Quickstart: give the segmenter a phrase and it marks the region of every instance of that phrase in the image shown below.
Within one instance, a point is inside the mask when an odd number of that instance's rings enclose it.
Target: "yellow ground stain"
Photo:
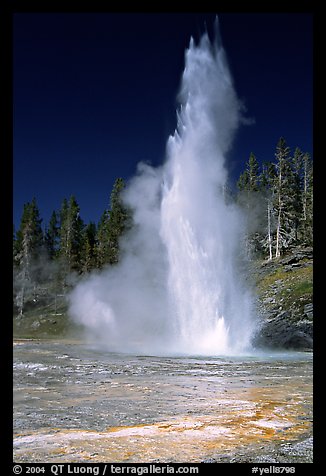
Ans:
[[[94,431],[87,429],[44,429],[17,435],[14,439],[14,461],[71,462],[89,461],[96,462],[150,462],[154,461],[167,462],[198,462],[217,454],[229,452],[239,447],[271,441],[287,441],[296,439],[311,429],[311,420],[299,418],[306,413],[304,406],[306,402],[301,399],[294,393],[284,393],[284,389],[272,389],[264,387],[256,387],[251,389],[230,391],[226,400],[220,401],[220,410],[209,414],[172,417],[165,421],[139,425],[110,427],[103,431]]]

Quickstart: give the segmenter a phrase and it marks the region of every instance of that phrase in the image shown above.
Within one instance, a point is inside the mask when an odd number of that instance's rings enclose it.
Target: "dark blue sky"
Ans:
[[[166,141],[175,128],[176,99],[184,64],[184,52],[192,35],[196,41],[205,29],[212,33],[216,13],[198,13],[14,13],[13,59],[14,117],[14,223],[19,226],[23,205],[35,196],[45,225],[53,210],[60,208],[63,198],[75,194],[81,209],[81,216],[85,222],[97,221],[108,204],[113,183],[117,177],[130,178],[135,172],[137,162],[144,160],[156,165],[164,160]],[[238,95],[246,105],[248,117],[255,119],[253,125],[241,127],[228,158],[230,176],[237,179],[252,150],[260,161],[273,160],[277,141],[283,135],[292,150],[297,146],[312,154],[312,84],[313,80],[312,47],[313,19],[311,14],[284,13],[220,13],[219,17],[222,41],[226,51]]]

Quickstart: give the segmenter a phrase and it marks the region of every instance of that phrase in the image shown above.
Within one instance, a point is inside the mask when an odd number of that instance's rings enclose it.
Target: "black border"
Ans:
[[[186,11],[170,8],[165,2],[163,10],[159,5],[153,10],[137,4],[137,11],[129,7],[127,11],[109,2],[95,0],[91,2],[57,1],[18,1],[2,0],[0,7],[0,44],[2,71],[0,76],[2,85],[0,109],[4,119],[1,131],[2,135],[0,143],[2,148],[0,163],[2,218],[1,242],[2,258],[2,283],[1,288],[3,295],[2,304],[1,361],[1,373],[5,384],[1,400],[2,406],[1,443],[2,457],[12,473],[12,432],[13,428],[12,409],[13,402],[12,385],[12,322],[11,318],[12,308],[12,260],[13,172],[12,168],[13,146],[13,87],[12,83],[13,17],[15,13],[62,13],[104,12],[139,13],[209,13],[213,10],[224,13],[304,13],[313,15],[314,27],[314,227],[314,252],[315,256],[314,277],[314,432],[314,464],[302,463],[295,474],[306,474],[322,462],[321,421],[321,398],[324,392],[320,387],[324,377],[318,373],[322,370],[322,333],[321,322],[325,319],[321,311],[320,289],[323,284],[323,271],[320,255],[323,243],[323,232],[319,228],[322,222],[321,214],[324,212],[323,199],[317,196],[321,193],[323,176],[321,163],[324,159],[320,146],[321,138],[320,129],[323,119],[321,107],[321,95],[324,84],[321,79],[323,66],[322,57],[322,13],[319,3],[319,8],[310,1],[300,2],[289,6],[284,2],[267,2],[249,5],[242,1],[238,6],[233,2],[208,2],[207,8],[200,2],[201,10],[190,10]],[[240,474],[251,474],[251,466],[269,467],[265,464],[242,464]],[[230,471],[234,472],[236,469],[233,464]],[[199,473],[203,474],[202,463]],[[225,474],[225,463],[224,465],[222,473]],[[289,462],[288,466],[297,466]],[[208,472],[211,465],[206,465]]]

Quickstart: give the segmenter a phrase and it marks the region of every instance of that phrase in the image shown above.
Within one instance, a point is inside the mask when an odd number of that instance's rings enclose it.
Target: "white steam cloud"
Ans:
[[[234,134],[242,120],[241,114],[242,106],[235,92],[223,49],[216,41],[212,46],[206,33],[197,46],[192,39],[186,52],[180,99],[177,131],[168,141],[166,162],[160,167],[156,168],[140,163],[136,174],[124,192],[124,202],[133,209],[134,226],[121,242],[122,258],[118,265],[93,274],[76,286],[70,297],[70,314],[75,321],[84,325],[86,333],[99,344],[113,351],[161,354],[191,354],[214,355],[235,353],[247,350],[250,345],[252,322],[251,297],[238,270],[243,222],[239,211],[233,204],[226,204],[224,195],[227,178],[225,155],[231,146]]]

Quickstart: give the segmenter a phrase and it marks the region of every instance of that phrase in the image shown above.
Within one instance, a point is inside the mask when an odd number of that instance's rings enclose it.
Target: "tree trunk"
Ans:
[[[282,200],[282,165],[281,161],[279,166],[278,185],[278,219],[277,223],[276,240],[276,249],[275,256],[276,258],[280,257],[280,242],[281,216],[282,210],[281,212],[282,206],[281,207]]]
[[[271,227],[271,208],[269,200],[267,209],[268,213],[268,236],[269,254],[269,260],[272,260],[272,244]]]
[[[280,237],[281,219],[281,209],[280,207],[278,215],[278,219],[276,235],[276,249],[275,256],[276,258],[280,257]]]
[[[304,184],[303,203],[303,218],[304,222],[306,222],[307,216],[307,168],[305,163],[304,172]]]

